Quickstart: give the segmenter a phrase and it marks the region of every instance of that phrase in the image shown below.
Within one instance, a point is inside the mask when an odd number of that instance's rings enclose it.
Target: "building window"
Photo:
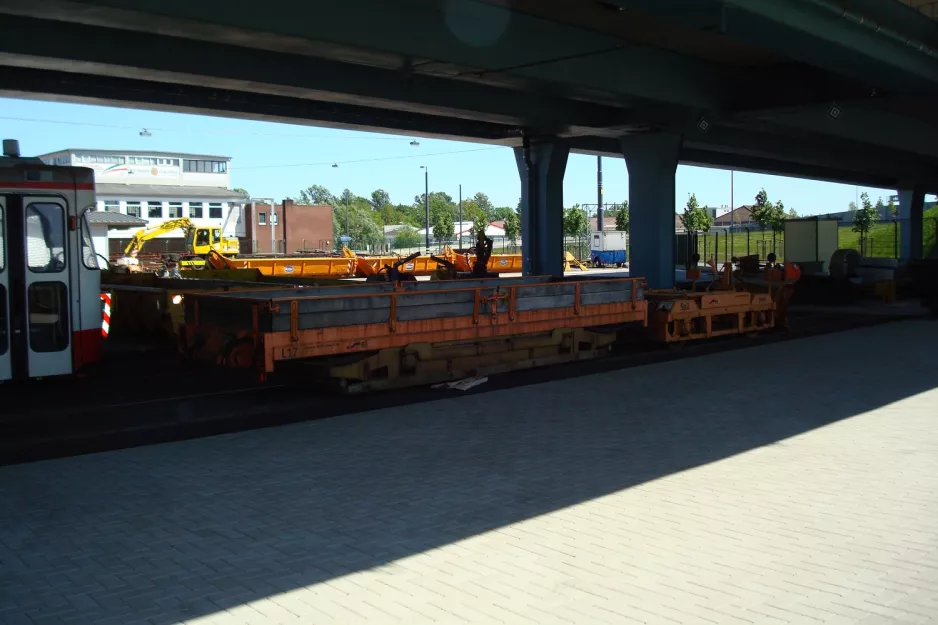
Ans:
[[[183,214],[183,206],[181,202],[168,202],[168,219],[177,219],[182,218]]]
[[[189,202],[189,218],[198,219],[203,218],[203,204],[200,202]]]
[[[221,219],[223,211],[222,210],[222,204],[218,203],[209,203],[209,217],[212,219]]]
[[[80,156],[76,156],[75,162],[101,164],[125,164],[125,158],[121,156],[101,155],[82,155]]]
[[[140,218],[141,214],[141,202],[126,202],[126,214],[129,216]]]
[[[148,217],[156,219],[162,219],[163,215],[163,207],[161,201],[147,201],[148,211]]]
[[[225,173],[227,170],[227,161],[201,160],[183,159],[183,168],[185,172],[204,173]]]
[[[120,201],[104,201],[103,203],[104,211],[107,212],[120,213]]]
[[[267,213],[265,212],[259,212],[258,215],[258,225],[263,226],[267,225]]]
[[[271,225],[275,225],[274,226],[278,225],[279,221],[279,213],[273,212],[272,212],[270,218],[271,216]]]
[[[158,165],[163,166],[171,166],[178,165],[178,159],[151,157],[129,157],[129,163],[133,165],[137,165],[154,166]]]

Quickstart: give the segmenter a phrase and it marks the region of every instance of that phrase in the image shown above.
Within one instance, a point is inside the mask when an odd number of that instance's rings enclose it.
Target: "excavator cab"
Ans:
[[[210,239],[210,228],[194,228],[189,231],[187,245],[189,251],[196,255],[207,255],[209,250],[213,248]]]

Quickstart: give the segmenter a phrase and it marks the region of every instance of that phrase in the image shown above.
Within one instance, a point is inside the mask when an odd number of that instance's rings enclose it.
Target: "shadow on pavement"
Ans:
[[[549,383],[270,429],[0,469],[0,622],[9,615],[80,617],[88,621],[130,622],[130,614],[162,624],[182,621],[375,566],[784,439],[938,387],[932,362],[938,346],[935,322],[912,321]]]

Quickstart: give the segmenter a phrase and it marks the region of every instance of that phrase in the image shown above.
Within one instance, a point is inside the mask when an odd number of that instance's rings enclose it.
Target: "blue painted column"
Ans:
[[[523,275],[540,275],[563,276],[563,182],[569,151],[569,141],[557,138],[546,138],[526,140],[526,147],[513,148],[521,180],[521,211]]]
[[[900,260],[904,262],[921,259],[923,254],[923,212],[925,193],[924,189],[920,186],[909,185],[909,189],[899,189],[899,201],[900,255]]]
[[[630,275],[634,277],[644,277],[649,287],[657,289],[668,289],[674,287],[675,271],[674,251],[675,229],[675,176],[681,144],[681,136],[669,134],[643,134],[622,137],[621,145],[629,176],[630,240],[631,246]]]

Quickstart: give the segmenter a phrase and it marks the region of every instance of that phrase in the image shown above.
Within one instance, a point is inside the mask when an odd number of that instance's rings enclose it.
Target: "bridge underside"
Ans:
[[[476,141],[519,148],[519,164],[534,154],[542,178],[524,187],[551,194],[569,151],[627,157],[629,169],[653,169],[663,185],[673,187],[673,162],[774,173],[904,190],[938,190],[938,128],[932,112],[938,89],[938,24],[909,4],[876,0],[594,0],[345,0],[341,2],[268,0],[260,12],[250,4],[172,0],[0,0],[0,94],[193,112]],[[633,224],[662,242],[663,213],[674,214],[674,199],[632,187]],[[553,212],[563,201],[534,194],[524,204]],[[555,228],[546,228],[535,248],[554,249]],[[634,259],[651,274],[663,274],[652,256]],[[555,270],[532,258],[531,271]]]

